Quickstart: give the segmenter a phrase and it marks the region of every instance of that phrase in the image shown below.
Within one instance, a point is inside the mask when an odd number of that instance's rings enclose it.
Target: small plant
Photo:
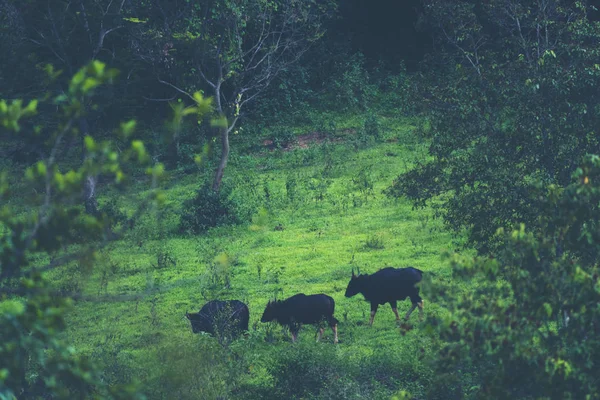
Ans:
[[[352,178],[352,182],[356,190],[358,190],[366,202],[368,201],[368,197],[374,195],[374,180],[372,174],[372,166],[366,166],[368,167],[361,168],[357,174]]]
[[[275,267],[268,269],[268,276],[269,274],[267,281],[268,283],[272,283],[279,284],[280,282],[280,278],[283,274],[285,270],[286,266],[278,266],[280,267]],[[277,294],[282,289],[278,289]]]
[[[106,295],[108,292],[108,285],[110,278],[117,274],[121,268],[119,264],[111,260],[106,264],[105,264],[101,271],[100,283],[99,284],[98,294],[99,296],[103,291]]]
[[[329,118],[321,118],[317,124],[316,127],[316,131],[319,133],[326,135],[326,136],[335,135],[335,134],[337,130],[337,123],[333,120]]]
[[[150,322],[151,326],[158,326],[159,322],[158,314],[157,312],[156,305],[158,301],[158,297],[154,297],[151,301],[150,316]]]
[[[294,132],[287,128],[280,128],[275,130],[271,136],[271,140],[276,148],[288,148],[297,143],[297,138]]]
[[[118,207],[116,199],[113,198],[106,202],[99,210],[102,215],[107,218],[111,227],[115,227],[124,223],[128,220],[128,215]]]
[[[366,248],[364,249],[380,250],[385,248],[385,242],[383,237],[379,234],[375,234],[371,236],[370,236],[366,239],[364,247]]]
[[[226,253],[222,252],[215,257],[212,261],[208,263],[207,268],[202,277],[201,290],[202,296],[206,299],[211,299],[216,297],[221,291],[230,289],[231,285],[231,268],[232,260]]]
[[[152,264],[153,269],[163,269],[176,266],[177,262],[175,257],[172,255],[170,251],[166,250],[165,251],[161,251],[157,253],[157,259],[156,264]]]
[[[290,203],[294,204],[298,196],[298,187],[297,178],[295,175],[289,174],[286,176],[286,180],[285,184],[287,197]]]
[[[64,278],[60,284],[59,291],[62,295],[69,296],[80,295],[82,288],[82,275],[81,270],[78,264],[72,268],[68,268],[65,274]]]
[[[316,203],[322,202],[324,200],[328,190],[333,181],[321,175],[316,174],[307,182],[307,186],[308,190],[312,192],[312,196]]]
[[[357,131],[353,141],[351,142],[356,149],[365,148],[370,146],[373,144],[380,138],[381,132],[380,124],[377,118],[374,114],[369,114],[366,119],[362,127],[360,127]]]

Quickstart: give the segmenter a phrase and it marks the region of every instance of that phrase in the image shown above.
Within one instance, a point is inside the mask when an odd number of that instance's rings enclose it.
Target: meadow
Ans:
[[[435,0],[398,2],[255,0],[225,1],[0,1],[0,88],[0,399],[477,399],[599,399],[598,361],[600,357],[600,117],[600,15],[593,1],[484,2]],[[372,273],[387,266],[420,268],[426,319],[397,323],[388,305],[380,307],[373,326],[369,326],[369,305],[359,297],[344,297],[352,272]],[[334,344],[331,330],[316,344],[316,327],[304,326],[295,344],[281,325],[260,322],[266,303],[300,293],[328,295],[335,299],[340,343]],[[187,317],[212,299],[238,299],[250,306],[248,333],[235,341],[224,335],[193,334]],[[402,316],[411,305],[404,300],[398,310]]]
[[[318,134],[309,126],[301,126],[292,131],[298,140],[283,148],[266,148],[261,137],[246,139],[231,158],[224,183],[230,200],[236,205],[239,223],[220,226],[199,234],[182,232],[180,216],[184,201],[194,196],[204,173],[169,172],[161,184],[166,199],[164,208],[147,210],[125,236],[101,249],[96,267],[87,273],[76,264],[52,272],[50,277],[58,289],[82,294],[67,316],[66,339],[80,353],[100,363],[105,381],[111,383],[140,382],[150,398],[387,398],[402,390],[423,396],[432,377],[426,359],[435,350],[436,339],[423,329],[415,312],[410,322],[399,327],[388,305],[380,307],[373,326],[368,326],[369,305],[359,296],[345,299],[344,292],[353,269],[369,274],[387,266],[400,267],[413,266],[438,280],[449,280],[450,270],[442,261],[441,253],[460,249],[461,243],[444,229],[432,208],[416,209],[406,200],[390,198],[383,193],[397,175],[426,157],[426,145],[413,121],[397,115],[380,115],[378,133],[360,141],[364,122],[360,117],[327,116],[336,122],[336,129],[327,135]],[[321,343],[315,343],[315,327],[303,326],[298,343],[292,344],[289,333],[276,324],[259,322],[266,303],[273,298],[283,299],[297,293],[325,293],[335,298],[340,342],[334,347],[331,331],[326,331]],[[207,334],[193,335],[184,312],[195,312],[210,299],[240,299],[250,308],[250,331],[248,336],[223,346]],[[149,186],[142,180],[124,192],[102,193],[100,207],[126,216]],[[428,302],[424,293],[425,315],[437,315],[444,311],[440,305]],[[405,313],[411,302],[399,303],[399,313]]]

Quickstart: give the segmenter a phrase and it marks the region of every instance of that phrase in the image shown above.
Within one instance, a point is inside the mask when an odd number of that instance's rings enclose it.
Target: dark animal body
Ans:
[[[191,323],[193,333],[206,332],[218,337],[236,337],[248,330],[249,316],[249,310],[246,304],[237,300],[229,300],[221,301],[216,299],[205,304],[198,313],[186,313],[186,317]]]
[[[324,294],[307,295],[303,294],[298,294],[282,301],[270,301],[267,305],[260,322],[268,322],[274,320],[283,325],[287,325],[290,329],[292,336],[292,341],[296,341],[298,332],[302,324],[317,324],[326,321],[334,333],[334,343],[338,343],[337,326],[338,321],[334,318],[335,302],[331,297]],[[319,327],[319,333],[317,341],[319,341],[323,333],[323,327]]]
[[[422,280],[423,271],[412,267],[404,268],[393,268],[389,267],[380,270],[373,274],[356,275],[352,271],[352,276],[344,296],[351,297],[361,292],[366,300],[371,303],[371,315],[369,324],[372,325],[379,305],[389,303],[398,320],[400,320],[397,310],[397,301],[410,298],[412,306],[405,316],[405,320],[408,320],[415,308],[419,306],[419,317],[422,318],[423,305],[423,301],[419,294],[419,288],[414,286]]]

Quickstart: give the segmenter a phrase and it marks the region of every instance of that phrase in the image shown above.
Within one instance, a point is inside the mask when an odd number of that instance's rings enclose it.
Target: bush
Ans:
[[[110,228],[115,227],[127,222],[128,218],[127,214],[119,208],[116,199],[110,199],[101,206],[99,211],[109,222]]]
[[[356,136],[353,142],[354,148],[363,148],[367,147],[371,145],[380,138],[381,132],[381,128],[380,123],[377,117],[371,112],[367,117],[362,127],[358,129]]]
[[[338,70],[343,70],[342,74],[336,78],[333,78],[328,91],[334,94],[334,102],[333,106],[346,111],[358,109],[366,109],[368,105],[377,93],[377,88],[370,83],[370,78],[365,66],[365,57],[360,53],[356,53],[340,65],[337,66]]]
[[[218,192],[214,191],[209,185],[205,184],[197,191],[195,196],[184,203],[181,214],[180,229],[183,232],[198,234],[204,232],[210,228],[221,225],[237,223],[238,221],[235,210],[235,206],[228,196],[230,192],[224,187]]]
[[[347,375],[343,366],[336,362],[337,358],[334,346],[316,346],[312,343],[308,344],[302,343],[282,350],[279,356],[274,360],[270,371],[274,379],[277,398],[344,398],[333,394],[337,393],[347,393],[343,386],[351,386],[354,396],[358,395],[357,384],[350,379],[341,380],[339,379]]]
[[[195,335],[191,338],[172,338],[168,344],[161,346],[155,354],[155,359],[148,362],[162,367],[152,370],[153,375],[149,383],[149,392],[153,394],[152,398],[195,399],[231,399],[231,391],[236,387],[243,370],[242,360],[238,359],[226,349],[221,347],[214,339],[205,335]]]
[[[287,148],[293,145],[297,142],[297,138],[294,132],[288,128],[282,127],[284,128],[278,128],[273,131],[270,136],[273,143],[276,148]]]
[[[368,136],[378,139],[380,135],[381,128],[379,120],[375,114],[370,113],[367,117],[364,123],[364,133]]]
[[[373,250],[377,250],[384,249],[385,247],[385,241],[382,235],[377,234],[373,235],[372,235],[367,238],[364,244],[364,248],[367,250],[371,249]]]

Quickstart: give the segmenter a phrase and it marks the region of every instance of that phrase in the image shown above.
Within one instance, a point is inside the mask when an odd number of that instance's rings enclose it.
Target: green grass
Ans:
[[[415,312],[412,318],[414,329],[401,332],[388,305],[381,306],[372,328],[368,326],[369,306],[360,296],[348,299],[343,296],[353,267],[370,274],[386,266],[402,267],[411,265],[434,274],[437,280],[447,278],[450,272],[439,256],[457,245],[428,208],[415,211],[409,201],[389,199],[381,192],[402,172],[426,156],[426,148],[413,133],[414,126],[394,115],[382,119],[384,138],[372,146],[358,150],[344,142],[288,151],[262,152],[258,154],[233,154],[224,183],[233,187],[232,196],[248,209],[248,219],[240,225],[215,228],[204,235],[188,236],[177,232],[179,208],[192,195],[203,177],[173,173],[164,183],[167,200],[162,222],[157,224],[154,213],[147,214],[126,237],[102,250],[98,265],[89,275],[55,271],[52,276],[59,286],[70,280],[80,285],[83,294],[104,296],[95,301],[78,301],[68,316],[67,340],[79,351],[101,362],[109,382],[133,378],[143,382],[151,398],[210,398],[226,392],[228,396],[276,398],[274,360],[302,358],[300,351],[315,356],[307,362],[319,364],[319,353],[327,354],[332,364],[350,375],[343,385],[318,389],[313,396],[346,398],[342,391],[354,387],[367,398],[387,396],[403,388],[422,395],[430,377],[423,357],[433,351],[436,341],[422,330]],[[292,345],[280,327],[259,323],[265,304],[276,295],[281,299],[297,293],[326,293],[335,299],[341,344],[334,348],[331,331],[327,331],[322,343],[314,344],[314,328],[306,325],[300,333],[300,344]],[[222,350],[213,338],[192,334],[188,321],[182,318],[186,311],[196,311],[210,298],[245,300],[250,309],[250,336]],[[103,203],[114,198],[121,210],[131,211],[148,186],[138,182],[125,194],[110,192],[99,200]],[[216,382],[210,368],[202,370],[201,365],[240,371],[235,382]],[[373,190],[365,195],[353,180],[365,169]],[[298,197],[292,202],[285,191],[286,180],[295,179]],[[161,252],[170,255],[175,262],[159,268],[156,256]],[[424,295],[427,315],[444,312],[441,305],[431,304]],[[229,277],[230,288],[209,285],[210,279]],[[220,272],[211,274],[208,267],[221,254]],[[398,304],[402,314],[411,306],[409,300]],[[352,125],[339,120],[337,129],[351,129]],[[232,353],[245,361],[232,366]],[[317,188],[320,183],[326,188],[320,201]],[[266,217],[256,218],[260,209],[267,210]],[[390,373],[377,374],[377,364]],[[269,201],[264,196],[265,184],[270,192]],[[329,169],[324,172],[324,160],[329,160]]]

